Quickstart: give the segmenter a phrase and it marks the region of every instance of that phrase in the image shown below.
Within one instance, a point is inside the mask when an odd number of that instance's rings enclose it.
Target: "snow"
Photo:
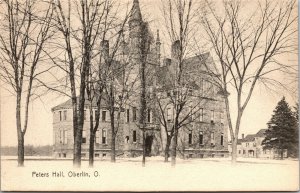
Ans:
[[[73,168],[71,160],[58,160],[40,159],[42,160],[30,159],[25,161],[25,167],[17,167],[16,160],[2,158],[1,163],[1,181],[2,191],[39,190],[45,190],[50,191],[57,190],[82,191],[86,190],[93,191],[118,191],[122,190],[133,191],[159,191],[157,190],[167,191],[238,191],[242,190],[247,191],[257,190],[255,191],[295,191],[299,189],[299,164],[298,160],[275,160],[248,158],[240,158],[236,165],[232,166],[229,158],[184,159],[177,159],[176,167],[171,167],[170,163],[163,163],[163,157],[154,157],[146,158],[146,167],[142,167],[141,161],[141,157],[135,158],[119,158],[116,163],[111,163],[108,159],[100,161],[96,161],[94,168],[88,168],[88,161],[83,161],[80,169]],[[57,177],[51,176],[53,172],[59,173],[59,171],[63,171],[64,177]],[[78,177],[68,177],[75,172]],[[48,177],[36,177],[41,176],[48,174]],[[90,177],[84,177],[86,172]],[[99,174],[99,176],[94,176],[94,174]]]

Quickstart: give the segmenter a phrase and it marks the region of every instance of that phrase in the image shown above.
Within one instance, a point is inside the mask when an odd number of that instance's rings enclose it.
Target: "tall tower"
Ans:
[[[130,52],[131,56],[135,58],[136,56],[133,55],[139,55],[140,53],[140,47],[142,32],[142,27],[143,23],[142,16],[138,0],[134,0],[133,2],[133,6],[131,12],[131,14],[129,20],[129,28],[130,46]]]
[[[159,30],[157,30],[156,45],[156,53],[157,61],[156,61],[158,66],[160,66],[161,52],[161,44]]]

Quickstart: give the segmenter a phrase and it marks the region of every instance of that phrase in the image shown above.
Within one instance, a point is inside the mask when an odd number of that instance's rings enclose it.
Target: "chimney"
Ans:
[[[101,48],[102,56],[106,62],[107,59],[108,61],[109,55],[109,41],[107,40],[103,40],[101,43]]]
[[[242,134],[242,139],[244,139],[244,134]]]
[[[181,41],[177,40],[172,44],[171,53],[171,58],[174,59],[178,60],[179,59],[180,49],[180,42]]]

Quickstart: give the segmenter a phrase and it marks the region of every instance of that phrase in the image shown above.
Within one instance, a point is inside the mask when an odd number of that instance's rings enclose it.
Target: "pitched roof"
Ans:
[[[265,133],[267,129],[263,129],[259,130],[256,134],[256,137],[265,137]]]
[[[268,129],[263,129],[259,130],[256,134],[251,134],[247,135],[244,139],[240,139],[242,143],[243,142],[250,142],[255,140],[255,138],[259,137],[263,137],[261,138],[265,137],[265,131]]]
[[[129,22],[130,20],[130,22],[135,20],[142,21],[142,16],[139,4],[139,1],[138,0],[134,0],[133,3],[132,9],[131,12],[132,10],[130,17]]]

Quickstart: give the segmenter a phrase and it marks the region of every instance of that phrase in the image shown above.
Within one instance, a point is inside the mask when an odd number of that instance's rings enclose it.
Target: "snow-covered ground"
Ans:
[[[140,191],[144,190],[193,191],[211,191],[222,190],[226,191],[243,190],[247,191],[256,190],[262,191],[267,190],[275,191],[292,190],[298,190],[299,184],[299,162],[295,160],[263,160],[251,158],[246,159],[240,158],[236,166],[232,166],[229,158],[189,159],[185,160],[177,159],[177,163],[175,168],[171,167],[170,163],[163,163],[163,157],[155,157],[147,158],[146,167],[142,167],[140,157],[127,159],[123,158],[119,158],[116,163],[110,163],[109,159],[95,162],[94,168],[88,168],[88,161],[83,161],[81,169],[74,169],[71,160],[51,160],[47,159],[39,160],[32,159],[25,161],[25,167],[17,167],[16,160],[8,160],[2,157],[1,164],[1,190],[74,190],[88,190],[92,191],[109,190],[119,191],[122,190]],[[65,177],[58,177],[62,172]]]

